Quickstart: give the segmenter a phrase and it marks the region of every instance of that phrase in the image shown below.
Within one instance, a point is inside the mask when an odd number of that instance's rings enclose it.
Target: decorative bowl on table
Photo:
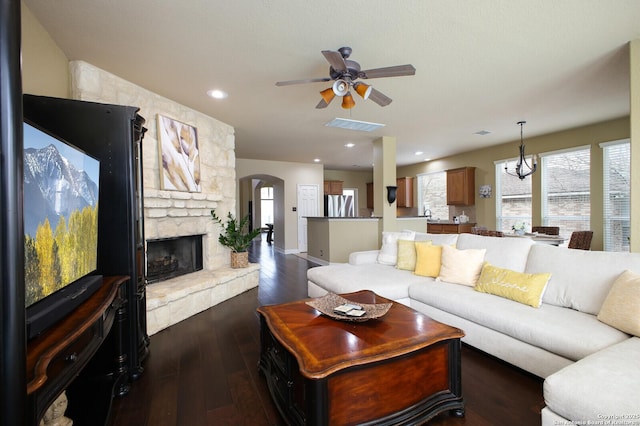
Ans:
[[[350,321],[361,322],[382,317],[386,314],[391,307],[393,303],[368,304],[351,301],[333,293],[329,293],[324,296],[306,301],[306,304],[312,307],[330,318],[343,321]],[[341,306],[350,304],[357,305],[365,312],[360,316],[351,316],[344,314],[335,312],[334,309]]]

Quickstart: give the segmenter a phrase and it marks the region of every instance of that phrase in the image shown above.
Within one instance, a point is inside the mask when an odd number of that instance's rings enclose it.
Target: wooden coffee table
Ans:
[[[464,404],[461,392],[461,377],[460,338],[465,335],[461,330],[438,322],[402,304],[395,303],[383,317],[363,322],[340,321],[325,316],[302,301],[258,308],[261,322],[261,351],[259,367],[264,374],[273,400],[287,423],[294,425],[405,425],[421,423],[444,411],[451,410],[454,415],[464,416]],[[392,302],[367,290],[341,296],[359,303],[387,303]]]

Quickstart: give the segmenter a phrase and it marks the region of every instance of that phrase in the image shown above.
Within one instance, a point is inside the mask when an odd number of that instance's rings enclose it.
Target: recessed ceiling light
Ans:
[[[207,90],[207,95],[213,98],[218,99],[224,99],[228,97],[228,94],[225,92],[221,90],[217,89],[213,89],[208,91]]]
[[[491,133],[491,131],[483,130],[481,130],[474,133],[474,134],[483,136]]]
[[[416,151],[415,154],[416,156],[421,155],[424,153],[421,151]]]
[[[313,161],[317,163],[321,161],[319,158],[315,158]]]
[[[425,158],[424,161],[431,161],[431,158]]]
[[[355,144],[353,143],[348,143],[344,145],[347,148],[351,148],[355,146]]]

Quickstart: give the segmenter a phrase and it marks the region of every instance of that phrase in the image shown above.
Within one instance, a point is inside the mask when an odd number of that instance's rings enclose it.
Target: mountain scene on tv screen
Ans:
[[[25,269],[26,307],[34,303],[96,269],[97,262],[98,182],[94,181],[82,167],[89,165],[95,169],[99,166],[97,160],[71,150],[69,157],[82,160],[83,164],[74,165],[72,161],[60,152],[69,148],[64,145],[50,144],[40,148],[28,147],[25,136],[24,165],[24,203]]]

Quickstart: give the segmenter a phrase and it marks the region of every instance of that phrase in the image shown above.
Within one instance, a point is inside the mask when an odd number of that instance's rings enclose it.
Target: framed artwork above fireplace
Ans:
[[[157,119],[159,151],[161,168],[160,185],[162,190],[175,190],[189,192],[201,192],[199,146],[196,128],[192,126],[158,114]]]

